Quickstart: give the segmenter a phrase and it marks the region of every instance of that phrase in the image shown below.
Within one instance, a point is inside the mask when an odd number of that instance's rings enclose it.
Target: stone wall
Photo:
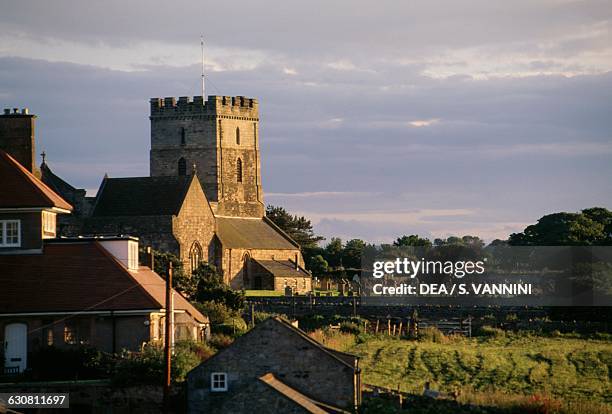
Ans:
[[[346,409],[352,410],[358,399],[357,383],[354,369],[342,363],[310,342],[272,318],[256,326],[253,330],[236,340],[233,345],[191,371],[188,377],[188,390],[189,412],[223,412],[224,402],[233,399],[235,404],[238,395],[243,399],[249,400],[257,398],[257,392],[248,392],[248,388],[262,376],[271,372],[282,382],[315,400]],[[228,392],[210,392],[212,372],[226,372],[228,377]]]
[[[197,242],[202,250],[201,261],[210,261],[209,253],[214,253],[214,248],[215,230],[215,218],[207,202],[199,182],[195,179],[187,192],[180,211],[178,215],[172,218],[172,231],[179,245],[179,257],[183,262],[187,271],[192,271],[190,263],[190,255]]]
[[[261,185],[258,126],[259,121],[258,104],[254,98],[209,96],[207,102],[197,96],[192,99],[186,97],[174,98],[151,98],[151,133],[150,176],[179,175],[179,160],[184,158],[187,169],[187,175],[191,172],[194,164],[208,200],[217,204],[215,213],[220,215],[258,217],[262,217],[264,213],[263,197]],[[242,182],[237,181],[237,161],[240,157],[242,164]]]
[[[172,216],[166,216],[117,216],[91,217],[87,219],[84,228],[84,233],[88,235],[117,235],[121,234],[134,236],[139,238],[139,244],[142,246],[152,246],[154,249],[179,255],[180,253],[179,243],[173,234],[173,221]]]
[[[294,261],[297,253],[300,266],[304,267],[304,262],[299,249],[276,250],[268,249],[234,249],[224,248],[222,258],[222,267],[225,282],[235,289],[250,288],[244,285],[244,263],[245,255],[252,259],[271,260],[290,260]]]

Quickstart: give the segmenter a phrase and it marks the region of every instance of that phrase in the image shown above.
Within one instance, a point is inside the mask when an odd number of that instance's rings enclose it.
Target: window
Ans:
[[[185,176],[186,174],[186,161],[184,158],[180,158],[178,162],[178,175],[181,176]]]
[[[236,144],[239,145],[240,145],[240,131],[238,127],[236,129]]]
[[[191,272],[195,271],[199,266],[201,263],[203,259],[203,251],[201,245],[196,241],[195,241],[192,246],[189,255],[190,262]]]
[[[181,145],[185,145],[186,143],[186,131],[184,127],[181,127],[180,133],[181,141]]]
[[[236,166],[236,179],[238,183],[242,183],[243,181],[243,169],[242,160],[239,158],[238,158]]]
[[[91,327],[89,319],[84,318],[82,319],[73,319],[65,321],[64,332],[64,343],[71,345],[85,345],[89,344],[89,335]]]
[[[5,220],[0,222],[0,247],[18,247],[21,245],[20,234],[20,220]]]
[[[211,374],[211,391],[217,392],[226,391],[228,390],[227,377],[227,373],[215,372]]]
[[[43,233],[43,237],[48,236],[55,237],[56,231],[56,214],[48,211],[42,211]]]

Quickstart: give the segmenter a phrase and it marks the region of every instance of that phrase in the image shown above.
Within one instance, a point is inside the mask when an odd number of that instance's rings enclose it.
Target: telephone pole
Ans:
[[[169,412],[169,400],[171,384],[171,363],[173,336],[173,329],[172,318],[173,314],[172,291],[172,262],[169,262],[169,265],[166,280],[166,295],[165,330],[165,342],[164,346],[165,368],[165,375],[163,393],[163,406],[165,413]]]

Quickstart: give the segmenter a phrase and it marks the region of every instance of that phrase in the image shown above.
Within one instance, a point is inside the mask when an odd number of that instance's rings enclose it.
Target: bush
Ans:
[[[203,302],[198,302],[194,303],[195,307],[203,314],[207,316],[212,324],[220,324],[229,319],[234,313],[229,309],[224,304],[213,301],[205,301]]]
[[[212,334],[210,339],[209,342],[210,346],[218,350],[224,349],[228,347],[233,343],[234,339],[233,337],[226,335],[216,333],[218,334]]]
[[[123,386],[135,384],[162,384],[165,366],[164,357],[164,347],[153,345],[147,345],[139,352],[132,352],[124,350],[116,360],[112,374],[113,384],[117,386]],[[202,361],[202,357],[210,357],[214,352],[213,350],[204,345],[188,341],[183,341],[176,343],[172,360],[172,377],[175,382],[183,382],[188,372],[197,366]]]
[[[448,340],[446,336],[436,327],[425,327],[427,328],[419,329],[418,333],[418,337],[420,341],[429,342],[440,343],[444,343]]]
[[[506,332],[504,330],[487,325],[483,325],[485,326],[480,327],[479,332],[478,330],[480,336],[486,337],[497,338],[502,338],[506,336]]]
[[[341,332],[350,334],[357,335],[361,334],[362,331],[360,327],[357,323],[353,322],[342,322],[340,325],[340,330]]]
[[[254,311],[254,319],[256,324],[257,324],[264,321],[269,318],[272,317],[280,316],[280,315],[276,313],[271,313],[258,311]]]
[[[31,377],[37,380],[62,380],[85,379],[96,379],[106,377],[111,367],[111,356],[88,347],[76,347],[64,349],[60,349],[53,346],[47,346],[33,352],[30,358]]]

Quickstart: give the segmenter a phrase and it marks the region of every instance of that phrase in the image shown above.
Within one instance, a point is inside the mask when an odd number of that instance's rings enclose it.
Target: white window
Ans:
[[[56,233],[56,214],[50,212],[44,211],[42,212],[43,232],[43,236],[50,236],[54,237]]]
[[[5,220],[0,222],[0,247],[18,247],[21,245],[20,234],[20,220]]]
[[[228,391],[227,377],[227,373],[215,372],[211,374],[211,391],[216,392]]]

